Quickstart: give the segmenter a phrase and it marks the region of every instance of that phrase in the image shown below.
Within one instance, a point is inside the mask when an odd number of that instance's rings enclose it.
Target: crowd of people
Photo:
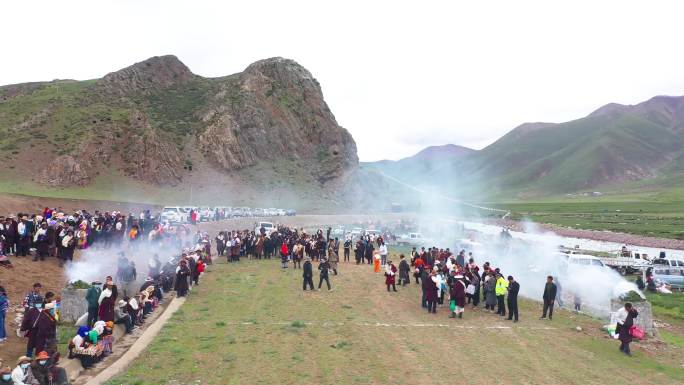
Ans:
[[[242,258],[259,260],[264,259],[279,258],[283,269],[289,268],[290,262],[295,269],[299,268],[303,270],[303,290],[309,288],[314,291],[313,276],[313,262],[318,262],[319,279],[318,290],[325,281],[328,290],[333,290],[330,281],[330,270],[333,275],[337,275],[341,243],[338,238],[330,237],[331,228],[326,229],[325,235],[321,228],[313,234],[309,234],[302,229],[292,228],[284,226],[278,226],[271,230],[262,227],[256,231],[244,230],[220,231],[215,239],[217,255],[226,258],[229,263],[237,263]],[[345,251],[347,247],[345,242]]]
[[[45,208],[37,214],[18,213],[18,215],[0,216],[0,262],[5,267],[11,268],[11,262],[7,257],[11,256],[22,257],[32,256],[33,261],[42,261],[49,257],[58,258],[60,265],[73,261],[74,251],[78,249],[87,249],[91,247],[100,247],[104,248],[119,247],[125,244],[133,248],[143,240],[160,244],[180,245],[192,235],[189,226],[182,225],[172,226],[167,223],[160,223],[148,209],[137,215],[113,211],[91,213],[86,210],[79,210],[69,214],[61,208]]]
[[[378,246],[374,254],[374,272],[378,272],[380,266],[384,266],[385,284],[388,290],[396,291],[396,277],[398,273],[400,286],[411,285],[410,272],[414,272],[415,284],[421,287],[421,305],[428,313],[437,314],[437,308],[446,306],[445,299],[448,298],[450,318],[462,318],[468,304],[474,310],[484,301],[484,310],[497,315],[515,323],[519,321],[518,295],[520,291],[520,284],[511,274],[504,278],[504,273],[489,262],[484,263],[481,272],[471,252],[467,257],[464,249],[455,255],[448,249],[424,248],[419,251],[414,247],[410,255],[410,263],[402,253],[398,267],[384,256],[387,252],[384,241],[379,237],[373,240]],[[631,356],[629,345],[633,338],[634,319],[638,316],[638,312],[629,302],[618,313],[617,333],[621,342],[619,350],[627,355]],[[554,281],[554,276],[548,275],[541,298],[543,305],[541,319],[553,320],[554,307],[557,301],[561,301],[559,286]],[[581,307],[581,297],[574,295],[574,311],[579,311]],[[371,249],[361,239],[357,244],[357,254],[362,255],[358,248]]]
[[[398,292],[397,287],[419,285],[421,290],[421,307],[434,315],[438,308],[449,306],[449,318],[462,318],[468,305],[475,309],[484,302],[484,310],[514,322],[519,322],[518,295],[521,286],[512,275],[505,276],[501,270],[486,262],[480,267],[473,256],[462,250],[456,254],[447,249],[428,248],[413,249],[408,258],[402,254],[397,265],[390,259],[389,248],[382,235],[364,235],[355,240],[348,236],[341,241],[331,235],[331,229],[320,229],[310,234],[302,229],[280,226],[270,229],[220,231],[212,241],[207,233],[196,232],[193,237],[189,227],[160,225],[146,211],[137,216],[113,212],[96,212],[92,215],[84,210],[66,216],[62,209],[46,209],[40,214],[30,215],[21,214],[0,219],[0,249],[5,257],[12,255],[18,258],[34,253],[34,262],[57,256],[62,264],[72,262],[74,249],[102,248],[119,250],[116,271],[102,281],[92,281],[84,298],[88,309],[69,344],[69,358],[78,358],[86,369],[111,353],[115,342],[113,330],[118,323],[128,334],[142,324],[172,290],[179,298],[188,294],[212,260],[212,242],[219,257],[225,257],[228,263],[239,263],[241,259],[257,260],[279,258],[282,268],[302,269],[302,290],[320,290],[325,282],[328,291],[332,290],[331,275],[338,275],[341,250],[346,263],[353,254],[357,265],[371,264],[375,273],[384,272],[384,282],[388,292]],[[58,318],[58,302],[53,292],[41,294],[42,286],[37,282],[24,299],[24,315],[20,330],[27,342],[26,355],[19,358],[16,368],[1,367],[0,385],[10,377],[13,384],[48,384],[41,378],[48,378],[54,385],[66,377],[59,365],[59,354],[56,349],[56,326]],[[176,250],[164,264],[156,253],[150,258],[142,285],[135,262],[126,256],[145,242],[158,246],[164,250]],[[543,305],[542,319],[551,319],[559,291],[553,277],[549,276],[542,295]],[[0,343],[5,337],[4,320],[9,304],[5,290],[0,288]],[[629,308],[622,320],[623,328],[629,329],[636,313]],[[629,341],[620,333],[621,351],[629,354]],[[318,270],[318,286],[314,285],[314,270]]]
[[[33,257],[36,262],[52,257],[58,258],[61,266],[72,262],[75,250],[107,250],[118,254],[116,270],[102,282],[92,281],[83,300],[87,305],[87,312],[76,323],[78,327],[68,345],[69,358],[78,358],[85,369],[112,353],[114,344],[114,328],[118,323],[127,334],[142,325],[148,317],[164,300],[165,294],[174,291],[178,297],[185,296],[199,280],[207,265],[211,263],[211,244],[207,233],[197,232],[193,235],[188,226],[173,226],[158,223],[148,210],[137,216],[127,215],[114,211],[89,213],[84,209],[68,215],[61,208],[53,209],[46,208],[40,214],[30,215],[21,213],[0,218],[0,262],[6,268],[13,268],[11,258]],[[63,368],[59,366],[60,355],[57,349],[57,325],[60,305],[59,298],[51,291],[42,294],[42,285],[36,282],[24,298],[21,322],[18,332],[26,341],[26,354],[19,358],[14,369],[0,365],[0,384],[30,385],[65,384],[69,381]],[[149,259],[144,281],[140,275],[131,255],[158,249],[170,254],[164,263],[156,253]],[[10,305],[6,290],[0,285],[0,348],[6,339],[5,318]]]

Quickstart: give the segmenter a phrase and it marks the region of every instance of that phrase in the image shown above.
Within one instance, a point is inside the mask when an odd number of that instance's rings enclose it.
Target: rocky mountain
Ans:
[[[396,162],[383,162],[364,164],[365,168],[378,170],[410,183],[419,179],[414,170],[424,170],[419,176],[421,182],[444,187],[451,190],[491,197],[512,197],[549,195],[629,185],[636,183],[659,182],[684,185],[684,97],[658,96],[639,104],[630,106],[614,104],[605,105],[583,118],[564,123],[527,123],[519,126],[482,150],[465,152],[462,156],[437,155],[438,161],[414,157]]]
[[[325,101],[319,84],[309,71],[294,61],[282,58],[271,58],[254,63],[240,73],[218,78],[206,78],[195,74],[174,56],[161,56],[148,59],[94,80],[82,81],[67,80],[0,86],[0,150],[6,167],[1,173],[3,178],[22,178],[37,190],[97,185],[100,178],[118,179],[148,188],[194,184],[201,188],[196,194],[219,184],[235,192],[260,191],[276,184],[283,189],[294,186],[306,190],[334,190],[358,165],[355,142],[347,130],[339,126]]]

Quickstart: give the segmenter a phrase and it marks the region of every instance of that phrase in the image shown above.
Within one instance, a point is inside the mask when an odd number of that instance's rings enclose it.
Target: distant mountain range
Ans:
[[[541,196],[605,188],[615,189],[621,186],[630,186],[637,182],[653,182],[684,187],[684,97],[658,96],[637,105],[607,104],[583,118],[563,123],[526,123],[517,127],[484,149],[477,151],[454,145],[429,147],[414,156],[396,161],[382,161],[361,164],[365,170],[381,172],[410,184],[417,183],[448,189],[455,193],[477,194],[489,197],[518,197]]]

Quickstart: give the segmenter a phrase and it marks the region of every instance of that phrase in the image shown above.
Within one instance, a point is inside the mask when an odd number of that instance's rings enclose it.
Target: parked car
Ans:
[[[661,267],[661,266],[668,267],[680,267],[684,268],[684,260],[665,258],[658,258],[651,261],[655,268],[656,266]]]
[[[352,238],[353,239],[359,238],[364,232],[362,228],[356,227],[354,229],[353,227],[349,234]]]
[[[560,253],[560,255],[567,264],[567,266],[589,266],[601,268],[607,268],[600,258],[591,255],[581,254],[570,254]]]
[[[265,231],[266,235],[270,235],[275,229],[273,223],[269,222],[257,222],[255,229],[255,234],[260,234],[262,227]]]
[[[206,207],[202,207],[198,208],[198,219],[200,222],[205,221],[211,221],[213,220],[215,216],[215,212],[213,208],[204,206]]]
[[[276,215],[279,216],[285,216],[286,214],[286,210],[282,209],[277,209],[276,211]]]
[[[660,265],[655,265],[653,269],[653,279],[657,282],[661,282],[669,285],[673,288],[680,289],[684,289],[684,268],[680,267],[673,267],[662,264]]]
[[[296,215],[296,211],[292,209],[288,209],[287,211],[286,209],[286,216],[294,216]]]
[[[182,224],[188,222],[188,213],[181,207],[163,207],[161,214],[161,222],[166,223],[178,224]]]

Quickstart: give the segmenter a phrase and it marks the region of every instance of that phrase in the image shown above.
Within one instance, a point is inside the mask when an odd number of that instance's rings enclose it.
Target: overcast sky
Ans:
[[[609,102],[634,104],[656,95],[684,95],[684,51],[682,47],[684,2],[680,1],[535,1],[289,1],[169,1],[48,1],[2,2],[0,84],[65,78],[84,79],[95,78],[155,55],[175,54],[196,74],[212,77],[239,72],[256,60],[276,56],[292,58],[310,70],[322,85],[325,98],[340,124],[354,135],[362,161],[408,157],[428,145],[452,143],[480,149],[521,123],[531,121],[561,122],[580,117]]]

